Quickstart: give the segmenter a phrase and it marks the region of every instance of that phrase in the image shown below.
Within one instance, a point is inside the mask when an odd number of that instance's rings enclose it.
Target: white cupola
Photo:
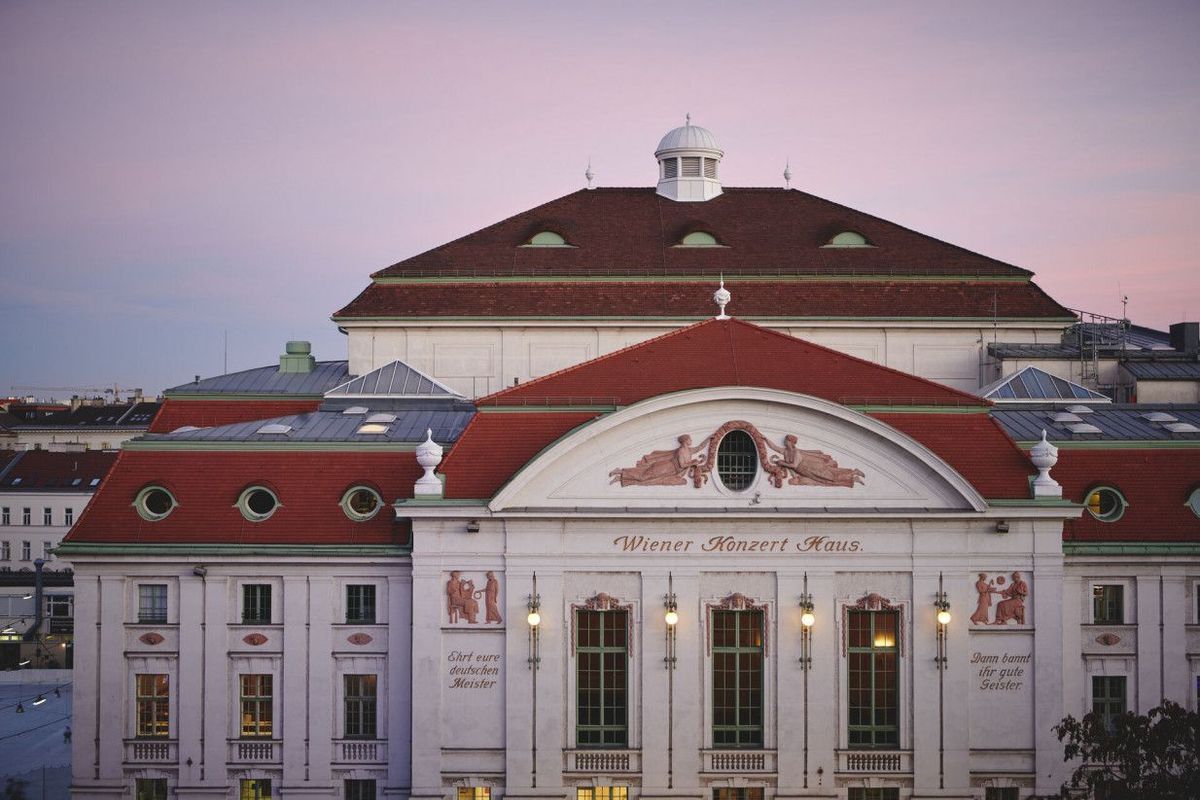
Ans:
[[[705,201],[719,196],[722,192],[719,176],[719,166],[723,153],[712,133],[705,128],[691,125],[689,113],[684,126],[673,129],[662,138],[655,152],[659,167],[657,194],[681,202]]]

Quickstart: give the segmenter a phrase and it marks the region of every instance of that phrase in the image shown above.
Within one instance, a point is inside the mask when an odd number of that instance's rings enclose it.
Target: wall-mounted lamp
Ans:
[[[995,533],[1000,534],[1005,534],[1009,532],[1010,526],[1008,522],[1004,520],[1001,520],[996,522],[995,529]]]
[[[811,594],[806,591],[800,595],[799,605],[801,612],[801,653],[800,662],[803,670],[808,670],[811,666],[812,661],[811,654],[811,629],[815,622],[814,605]]]
[[[669,575],[668,592],[664,597],[664,621],[666,625],[665,651],[664,662],[669,670],[673,669],[676,662],[675,650],[676,640],[676,627],[679,621],[677,598],[673,590],[673,577]]]
[[[203,566],[195,566],[192,571],[193,575],[199,577],[205,577],[207,574],[207,568]]]
[[[22,595],[21,598],[23,600],[28,600],[33,599],[34,596],[32,592]]]
[[[533,577],[533,591],[527,598],[527,615],[526,620],[529,627],[529,653],[528,662],[531,670],[536,671],[540,662],[539,641],[539,630],[542,619],[540,613],[540,596],[537,592],[536,573]]]
[[[540,599],[539,595],[531,594],[528,599],[527,606],[527,616],[526,620],[529,626],[536,629],[540,624],[541,620],[540,611]]]
[[[43,694],[39,694],[35,700],[32,703],[33,706],[37,706],[42,704],[47,701]]]
[[[476,520],[469,520],[466,525],[466,532],[472,534],[479,533],[481,528],[480,523]]]
[[[942,587],[942,577],[939,573],[939,588],[935,595],[935,601],[937,629],[937,654],[935,661],[939,670],[945,670],[949,664],[946,653],[946,638],[947,626],[951,623],[950,603],[946,593]]]

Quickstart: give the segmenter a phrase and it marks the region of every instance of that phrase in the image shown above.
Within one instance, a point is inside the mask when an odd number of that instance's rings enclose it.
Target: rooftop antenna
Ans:
[[[785,188],[790,189],[790,181],[792,177],[792,174],[790,170],[790,156],[785,164],[785,169],[783,173],[783,176],[785,180]]]
[[[228,332],[226,328],[224,331],[223,365],[223,369],[222,374],[228,374]]]
[[[587,181],[587,189],[591,190],[595,188],[593,185],[594,174],[592,170],[591,158],[589,156],[587,168],[584,174]]]
[[[685,126],[690,127],[690,112],[685,113]]]

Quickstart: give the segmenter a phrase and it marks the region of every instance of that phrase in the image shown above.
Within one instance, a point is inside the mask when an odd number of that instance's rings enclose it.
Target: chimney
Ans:
[[[1191,355],[1195,355],[1200,352],[1200,322],[1181,322],[1170,325],[1170,345],[1176,350]]]
[[[285,352],[280,358],[279,373],[295,373],[302,374],[311,372],[315,365],[315,359],[311,354],[311,344],[307,341],[290,341],[286,343]]]

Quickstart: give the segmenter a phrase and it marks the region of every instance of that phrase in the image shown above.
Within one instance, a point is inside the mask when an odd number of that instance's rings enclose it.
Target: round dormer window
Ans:
[[[244,517],[248,520],[254,522],[262,521],[272,516],[280,505],[277,497],[271,490],[261,486],[253,486],[243,491],[236,504]]]
[[[825,247],[845,247],[849,248],[860,247],[870,247],[871,245],[864,235],[853,231],[844,231],[831,238]]]
[[[717,449],[716,470],[723,485],[733,491],[743,491],[751,485],[757,475],[758,467],[758,451],[753,439],[746,431],[734,430],[725,435]]]
[[[684,247],[720,247],[719,243],[715,237],[710,233],[703,231],[696,231],[685,235],[678,245]]]
[[[375,490],[365,486],[355,486],[348,490],[343,497],[341,503],[342,508],[347,517],[355,521],[365,521],[370,519],[378,513],[383,504],[382,498]]]
[[[563,236],[556,232],[547,230],[536,233],[531,237],[525,246],[532,247],[570,247]]]
[[[1093,489],[1088,493],[1085,506],[1090,514],[1095,518],[1104,522],[1114,522],[1122,516],[1128,504],[1122,494],[1115,487],[1101,486]]]
[[[158,521],[168,516],[178,504],[172,494],[166,489],[160,486],[148,486],[140,491],[135,498],[133,505],[138,514],[148,521]]]
[[[1200,487],[1192,491],[1187,499],[1186,504],[1194,514],[1200,517]]]

